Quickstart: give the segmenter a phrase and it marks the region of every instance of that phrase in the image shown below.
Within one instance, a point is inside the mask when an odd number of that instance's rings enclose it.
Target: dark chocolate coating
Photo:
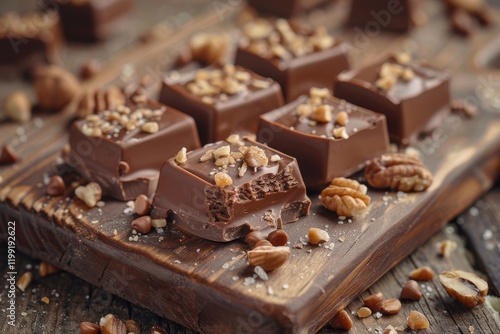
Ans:
[[[415,26],[413,16],[419,0],[352,0],[350,13],[347,23],[349,26],[353,26],[360,30],[356,31],[357,34],[366,35],[371,39],[373,34],[378,34],[379,31],[384,30],[404,32],[408,31]]]
[[[229,97],[227,101],[217,100],[216,104],[209,104],[205,103],[197,96],[189,91],[185,86],[194,79],[195,72],[188,73],[175,80],[167,77],[163,80],[162,87],[159,98],[160,102],[173,107],[189,115],[195,119],[202,145],[225,139],[231,134],[235,132],[246,132],[254,133],[257,131],[259,115],[275,109],[283,105],[283,98],[278,84],[269,79],[266,79],[239,66],[235,66],[237,70],[250,73],[252,78],[269,81],[270,87],[262,89],[257,89],[249,87],[249,92],[241,93]]]
[[[262,76],[271,78],[279,83],[282,89],[284,97],[287,102],[293,101],[301,95],[307,94],[311,87],[332,87],[337,75],[341,72],[350,68],[347,55],[348,51],[348,45],[341,41],[336,41],[332,47],[324,50],[285,60],[274,58],[265,58],[253,52],[248,49],[246,43],[242,43],[237,50],[235,63],[249,69]]]
[[[81,129],[86,120],[78,120],[70,127],[69,142],[72,150],[66,161],[79,172],[87,180],[99,183],[105,194],[120,200],[127,200],[135,198],[139,194],[151,195],[155,191],[161,165],[169,158],[177,153],[182,145],[192,150],[200,146],[194,121],[192,118],[178,111],[153,101],[149,101],[144,105],[139,106],[154,109],[166,108],[163,114],[156,120],[159,125],[159,131],[153,134],[141,132],[139,128],[129,131],[122,129],[114,136],[91,137],[84,134]],[[121,167],[120,162],[125,162],[128,168]]]
[[[200,157],[209,149],[215,149],[229,144],[232,151],[238,152],[239,146],[221,141],[187,153],[187,163],[177,164],[174,159],[170,159],[162,167],[156,193],[153,202],[153,215],[169,212],[170,220],[175,221],[175,226],[202,238],[217,241],[229,241],[243,237],[252,230],[275,229],[285,223],[296,221],[300,215],[308,214],[311,202],[306,194],[306,189],[301,176],[299,168],[295,159],[251,140],[243,139],[246,146],[257,146],[263,149],[268,157],[277,153],[282,159],[276,162],[269,161],[267,166],[254,169],[249,167],[243,177],[238,177],[238,168],[243,163],[238,160],[233,167],[229,166],[227,170],[234,183],[224,188],[215,185],[213,173],[215,165],[213,161],[200,162]],[[275,220],[265,220],[265,213],[271,210]]]
[[[363,167],[366,161],[388,151],[389,143],[386,120],[384,115],[369,111],[333,97],[323,99],[324,103],[332,106],[334,116],[332,122],[311,125],[307,122],[301,122],[294,112],[300,104],[307,103],[308,97],[303,96],[293,102],[288,104],[281,108],[261,116],[258,137],[259,141],[296,158],[299,163],[304,181],[308,189],[319,189],[325,186],[335,177],[347,177]],[[331,138],[335,123],[335,115],[341,111],[348,112],[349,120],[345,127],[349,138],[345,139],[339,139]]]
[[[385,61],[357,70],[349,71],[341,74],[335,84],[334,95],[356,105],[384,114],[387,118],[388,127],[391,141],[404,144],[408,144],[415,140],[419,134],[427,133],[438,127],[449,111],[448,105],[450,101],[449,76],[447,72],[427,65],[415,63],[409,64],[415,75],[409,82],[398,80],[395,85],[386,92],[382,91],[374,85],[378,78],[380,69]]]
[[[59,52],[63,43],[60,21],[58,14],[55,12],[41,13],[36,12],[22,15],[8,13],[0,17],[0,57],[0,65],[16,63],[23,60],[31,59],[48,63],[57,63],[59,59]],[[16,22],[17,28],[11,27],[12,19],[8,19],[9,15],[14,16]]]
[[[58,5],[64,32],[66,39],[73,41],[88,42],[102,41],[116,35],[125,29],[129,21],[129,17],[133,7],[134,0],[90,0],[80,1],[70,0]]]
[[[253,7],[260,12],[272,14],[285,18],[289,18],[297,16],[320,6],[324,4],[334,2],[331,0],[276,0],[272,1],[266,0],[248,0],[248,4]]]

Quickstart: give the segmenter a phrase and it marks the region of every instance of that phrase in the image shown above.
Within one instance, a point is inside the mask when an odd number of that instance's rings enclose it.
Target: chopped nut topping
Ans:
[[[252,87],[259,90],[270,87],[272,81],[255,78],[248,72],[237,68],[231,64],[226,64],[222,70],[218,69],[202,69],[195,72],[194,76],[194,80],[185,85],[186,89],[200,98],[202,102],[209,104],[215,104],[218,100],[225,101],[231,96],[246,92]]]
[[[243,29],[243,33],[248,39],[250,44],[248,48],[255,53],[267,58],[276,57],[282,59],[293,57],[297,57],[331,48],[335,43],[335,39],[327,33],[326,28],[320,27],[313,30],[309,30],[304,27],[297,29],[295,24],[293,27],[287,20],[279,19],[274,22],[262,19],[256,19],[246,23]]]
[[[397,62],[387,62],[382,65],[379,73],[379,77],[375,83],[376,87],[383,91],[387,91],[393,87],[397,83],[398,79],[405,81],[409,81],[414,78],[415,74],[413,70],[409,66],[411,60],[410,56],[406,53],[401,53],[394,56],[394,60]]]
[[[271,156],[270,159],[271,162],[276,162],[282,160],[282,158],[277,154],[275,154]]]
[[[313,98],[325,98],[331,96],[331,94],[328,88],[323,88],[311,87],[309,93],[310,97]]]
[[[226,138],[226,141],[231,144],[242,146],[244,145],[244,143],[241,139],[239,134],[233,134],[227,137],[229,138]]]
[[[146,122],[148,123],[144,123],[141,127],[141,131],[148,133],[157,133],[159,129],[159,126],[157,122]]]
[[[200,158],[200,162],[205,162],[211,160],[213,158],[213,154],[214,150],[212,149],[208,149]]]
[[[175,161],[179,164],[185,163],[187,160],[187,149],[184,147],[176,154]]]
[[[336,123],[341,126],[344,127],[348,122],[349,121],[347,112],[343,111],[337,113],[336,118]]]
[[[216,185],[221,188],[225,188],[225,187],[230,185],[233,184],[233,180],[232,179],[227,173],[223,172],[218,172],[220,173],[215,174],[214,178],[215,182]]]
[[[225,145],[218,148],[213,151],[213,156],[215,159],[219,159],[221,157],[226,157],[230,155],[230,147],[229,145]]]
[[[264,151],[260,148],[256,146],[251,146],[245,151],[244,155],[244,159],[248,166],[253,168],[257,167],[266,166],[268,165],[268,159]]]
[[[241,167],[238,168],[238,175],[239,177],[243,177],[247,170],[248,166],[246,162],[243,162],[241,166]]]
[[[340,139],[340,138],[344,139],[348,139],[349,137],[349,135],[348,135],[345,127],[343,125],[342,127],[334,128],[333,130],[333,134],[335,138]]]
[[[323,104],[325,105],[320,105],[316,108],[315,108],[310,116],[310,119],[322,123],[327,123],[332,121],[332,107],[329,105]]]

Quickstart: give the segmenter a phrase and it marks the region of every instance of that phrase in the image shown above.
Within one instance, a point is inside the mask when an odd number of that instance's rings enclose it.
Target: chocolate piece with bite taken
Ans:
[[[298,160],[307,189],[320,189],[330,182],[333,178],[349,176],[364,166],[364,162],[390,150],[385,115],[369,111],[333,97],[326,88],[322,89],[313,88],[308,96],[303,96],[281,108],[261,116],[257,140],[294,157]]]
[[[436,129],[449,112],[450,93],[449,84],[449,73],[425,64],[414,61],[406,53],[401,53],[381,62],[363,68],[342,73],[335,84],[334,95],[356,105],[384,114],[387,118],[388,127],[391,140],[403,144],[408,144],[415,140],[420,134],[424,134]]]
[[[163,165],[157,190],[153,202],[152,217],[157,218],[165,217],[169,212],[169,218],[175,221],[175,226],[202,238],[217,241],[229,241],[243,237],[250,232],[255,230],[268,232],[280,227],[285,223],[296,221],[300,215],[308,214],[311,203],[307,195],[296,159],[247,138],[241,138],[237,135],[232,135],[225,141],[220,141],[200,149],[188,152],[184,149]]]
[[[341,71],[349,69],[348,52],[348,44],[333,38],[323,26],[314,29],[278,18],[275,22],[263,19],[257,19],[245,24],[243,28],[244,37],[237,50],[235,63],[245,67],[263,76],[272,78],[280,84],[286,101],[293,101],[299,96],[308,92],[311,87],[332,87],[335,78]]]
[[[69,141],[71,149],[69,154],[66,158],[67,163],[88,180],[97,182],[103,190],[104,194],[120,200],[127,200],[132,199],[141,194],[151,195],[156,187],[161,165],[178,150],[177,141],[181,142],[192,150],[200,146],[194,119],[174,109],[150,100],[144,95],[124,96],[122,104],[107,104],[107,108],[94,114],[90,113],[84,118],[77,121],[70,127]],[[98,106],[94,105],[97,111]]]
[[[170,75],[164,79],[159,101],[192,116],[196,121],[201,141],[204,144],[224,139],[235,131],[253,133],[257,131],[259,115],[279,107],[283,105],[283,98],[278,84],[272,80],[264,78],[239,66],[227,65],[220,67],[211,67],[193,72],[177,77]]]

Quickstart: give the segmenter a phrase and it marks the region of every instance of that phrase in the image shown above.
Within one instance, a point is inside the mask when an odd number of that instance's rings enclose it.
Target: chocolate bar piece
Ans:
[[[244,38],[238,48],[235,63],[245,67],[263,76],[272,78],[280,84],[285,100],[289,102],[308,92],[311,87],[332,87],[336,77],[341,71],[349,69],[348,52],[347,44],[330,36],[325,28],[310,29],[304,26],[293,23],[283,19],[279,19],[274,22],[262,19],[257,19],[243,26]]]
[[[259,115],[270,111],[283,105],[283,98],[278,84],[270,79],[266,79],[241,67],[227,64],[223,67],[215,67],[199,70],[180,76],[168,76],[164,79],[160,95],[159,101],[192,116],[196,121],[201,141],[204,144],[224,139],[234,132],[249,132],[253,133],[257,130]]]
[[[442,70],[420,63],[411,60],[407,54],[399,54],[384,61],[361,69],[349,71],[341,74],[335,84],[334,95],[364,108],[384,114],[387,118],[388,127],[391,140],[402,144],[408,144],[415,140],[419,134],[425,134],[437,128],[449,111],[450,94],[449,85],[449,74]]]
[[[35,12],[27,14],[6,13],[0,17],[0,51],[0,65],[16,63],[22,61],[28,62],[37,61],[48,63],[57,63],[59,60],[59,52],[63,42],[59,17],[56,12]]]
[[[261,116],[258,137],[259,141],[294,157],[298,160],[305,183],[308,189],[320,189],[330,182],[334,177],[344,177],[354,173],[362,167],[366,161],[388,151],[389,147],[389,139],[385,116],[353,105],[343,100],[336,99],[330,95],[327,89],[318,89],[312,88],[309,96],[303,96],[281,108]]]
[[[64,32],[66,39],[73,41],[88,42],[102,41],[116,35],[120,32],[125,30],[130,21],[130,16],[133,6],[133,0],[70,0],[58,4],[59,11]]]
[[[152,195],[156,187],[161,165],[170,157],[178,151],[178,142],[182,142],[187,148],[194,149],[200,146],[194,120],[190,117],[174,109],[154,101],[134,99],[128,99],[124,104],[89,115],[75,122],[71,127],[69,136],[70,152],[66,159],[68,164],[73,167],[87,180],[99,183],[105,194],[120,200],[131,200],[140,194]]]
[[[405,32],[411,30],[414,26],[414,14],[419,1],[415,0],[352,0],[350,13],[347,23],[349,26],[353,26],[357,36],[356,39],[360,40],[374,37],[374,35],[379,34],[381,30],[385,30]]]
[[[230,241],[244,236],[254,230],[266,230],[279,228],[285,223],[296,221],[300,215],[308,214],[311,203],[306,194],[306,190],[296,160],[273,149],[246,138],[240,139],[239,135],[231,135],[227,140],[208,145],[203,148],[189,152],[183,157],[182,151],[175,157],[163,165],[157,190],[154,199],[152,217],[164,217],[169,213],[170,219],[175,221],[175,226],[202,238],[217,241]]]
[[[322,5],[334,2],[331,0],[277,0],[272,1],[266,0],[248,0],[248,4],[260,12],[273,14],[285,18],[289,18],[294,17],[316,8]]]

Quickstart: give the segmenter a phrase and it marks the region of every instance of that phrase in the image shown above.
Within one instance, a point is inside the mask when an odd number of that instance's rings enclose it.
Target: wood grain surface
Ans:
[[[429,23],[407,36],[381,35],[371,39],[367,45],[356,45],[356,36],[335,26],[331,27],[347,40],[354,42],[353,55],[356,67],[371,62],[403,47],[455,73],[452,94],[472,100],[481,106],[480,116],[468,121],[457,116],[450,116],[433,138],[426,138],[415,145],[435,177],[434,185],[424,194],[410,194],[400,199],[393,193],[369,191],[373,201],[367,216],[350,224],[337,224],[338,218],[320,207],[316,194],[310,194],[313,201],[313,214],[285,227],[293,244],[306,234],[309,227],[328,228],[335,246],[331,249],[306,246],[301,250],[293,250],[290,260],[265,281],[250,282],[253,272],[246,262],[246,245],[238,241],[226,244],[219,244],[184,235],[171,226],[162,234],[154,233],[134,239],[129,226],[133,217],[124,213],[127,204],[107,200],[104,208],[88,210],[79,200],[73,201],[69,188],[65,197],[50,199],[44,195],[43,175],[63,174],[68,184],[74,181],[73,188],[83,182],[59,163],[60,150],[65,144],[66,126],[71,118],[71,108],[56,115],[40,115],[43,125],[35,121],[23,127],[11,123],[1,124],[2,143],[11,143],[23,159],[13,167],[0,169],[1,184],[0,197],[0,232],[5,236],[6,222],[16,220],[17,249],[37,259],[46,260],[96,286],[199,332],[246,332],[265,333],[318,331],[340,309],[345,307],[395,265],[442,228],[445,223],[467,208],[493,185],[500,172],[500,117],[494,105],[495,87],[486,74],[477,74],[469,65],[499,29],[480,32],[469,42],[449,36],[440,7],[435,3],[424,3]],[[174,54],[192,32],[210,27],[231,27],[231,22],[213,10],[197,16],[180,29],[173,31],[168,40],[130,49],[116,56],[104,72],[86,85],[91,88],[115,79],[125,64],[132,64],[137,73],[152,73],[159,78]],[[109,297],[99,309],[99,296],[89,297],[88,304],[97,300],[97,312],[86,310],[87,320],[75,308],[67,315],[68,327],[50,312],[45,318],[51,325],[35,318],[23,328],[50,332],[59,327],[68,332],[77,327],[74,323],[85,320],[97,322],[96,315],[111,312],[124,319],[144,316],[146,327],[157,322],[174,330],[176,326],[126,302],[78,281],[83,290],[75,300],[94,293]],[[484,308],[464,316],[465,321],[442,322],[440,316],[433,319],[440,328],[431,331],[438,333],[459,328],[470,322],[486,333],[490,324]],[[313,13],[303,19],[330,25],[345,13],[345,1],[323,11]],[[40,297],[28,292],[19,299]],[[61,274],[64,280],[76,280],[68,274]],[[388,295],[393,296],[395,288],[386,288]],[[61,286],[69,295],[72,287]],[[448,301],[441,292],[441,300]],[[346,241],[337,241],[343,235]],[[355,300],[350,307],[357,308]]]

